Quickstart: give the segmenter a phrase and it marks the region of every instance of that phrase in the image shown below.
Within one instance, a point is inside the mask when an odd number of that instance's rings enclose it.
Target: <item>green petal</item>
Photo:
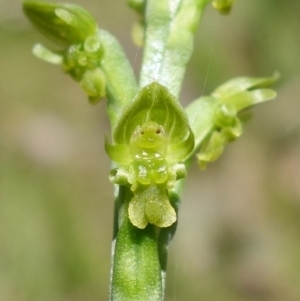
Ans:
[[[23,1],[23,8],[24,12],[34,26],[48,38],[62,45],[67,46],[74,43],[82,42],[89,36],[96,33],[97,29],[97,24],[92,15],[80,6],[74,4],[52,3],[37,1]]]
[[[63,57],[60,55],[48,49],[42,45],[40,44],[36,44],[33,49],[33,52],[35,56],[49,63],[55,64],[58,65],[62,64],[63,60]]]
[[[128,212],[131,223],[138,228],[143,229],[147,226],[148,222],[148,220],[145,213],[145,209],[148,198],[147,199],[148,194],[146,193],[137,193],[132,199],[129,204]]]
[[[119,144],[115,145],[109,143],[108,140],[108,135],[105,135],[105,148],[106,152],[113,161],[119,164],[123,165],[127,165],[131,163],[132,159],[131,160],[130,148],[126,145]]]
[[[176,220],[176,213],[174,209],[171,205],[167,196],[166,191],[167,190],[161,190],[158,198],[151,198],[151,199],[147,201],[145,208],[145,213],[149,223],[153,224],[161,228],[163,228],[171,226]]]
[[[250,77],[240,77],[232,79],[223,84],[217,88],[215,90],[212,94],[212,96],[218,98],[223,99],[228,98],[234,95],[247,90],[253,90],[253,89],[269,87],[277,81],[279,77],[279,73],[275,72],[271,77],[256,78]]]
[[[184,158],[189,154],[194,145],[194,139],[188,121],[186,114],[181,106],[165,87],[156,82],[154,82],[149,85],[142,88],[133,101],[123,110],[114,132],[114,142],[118,144],[123,144],[128,145],[131,137],[135,129],[140,126],[149,121],[153,121],[162,126],[163,126],[170,140],[170,145],[177,144],[185,140],[186,142],[182,145],[180,158]]]

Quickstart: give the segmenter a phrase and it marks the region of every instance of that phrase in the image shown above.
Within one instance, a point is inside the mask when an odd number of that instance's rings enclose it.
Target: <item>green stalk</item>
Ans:
[[[120,187],[121,193],[125,199],[121,208],[119,216],[122,220],[115,242],[115,250],[113,262],[111,290],[111,300],[116,301],[143,301],[147,300],[152,301],[163,300],[163,291],[157,244],[157,238],[155,226],[150,224],[144,229],[139,229],[132,225],[128,217],[128,204],[132,197],[131,191],[124,187]]]
[[[183,79],[187,64],[193,51],[194,38],[195,32],[198,27],[204,9],[209,0],[165,0],[159,1],[151,0],[147,2],[145,17],[146,28],[145,37],[145,47],[140,77],[140,88],[154,81],[157,81],[167,87],[172,94],[178,99]]]

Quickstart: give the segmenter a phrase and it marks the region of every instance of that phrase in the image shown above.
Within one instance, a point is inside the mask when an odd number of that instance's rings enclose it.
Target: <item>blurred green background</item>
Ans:
[[[207,9],[196,38],[195,49],[184,84],[181,99],[185,105],[201,94],[208,94],[216,86],[233,77],[242,75],[253,76],[269,76],[276,70],[280,71],[281,78],[276,88],[279,94],[276,100],[255,108],[251,122],[246,127],[242,138],[228,146],[220,161],[209,165],[206,172],[200,171],[195,164],[191,169],[180,212],[179,228],[170,249],[166,300],[241,301],[300,301],[300,68],[300,4],[298,0],[266,0],[262,1],[238,0],[230,16],[219,16],[212,8]],[[20,1],[0,0],[0,301],[82,301],[107,300],[110,268],[110,246],[112,234],[113,192],[108,179],[110,164],[104,150],[104,133],[109,131],[104,102],[94,107],[89,105],[85,96],[77,84],[61,72],[59,68],[45,63],[32,56],[31,49],[36,41],[51,45],[36,31],[23,16]],[[107,29],[119,39],[138,74],[142,51],[132,44],[130,36],[131,27],[136,16],[126,5],[126,1],[106,0],[71,1],[82,5],[93,13],[101,27]]]

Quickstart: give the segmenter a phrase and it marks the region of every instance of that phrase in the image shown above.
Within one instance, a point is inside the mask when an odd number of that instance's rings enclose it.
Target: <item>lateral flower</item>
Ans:
[[[38,44],[34,46],[33,53],[39,58],[47,62],[54,64],[61,65],[64,71],[72,76],[76,81],[80,82],[80,85],[88,96],[91,103],[97,103],[101,98],[105,97],[105,86],[106,84],[104,75],[101,69],[101,60],[103,56],[103,48],[98,33],[98,27],[96,22],[91,14],[80,6],[72,4],[42,2],[38,1],[23,1],[23,8],[26,15],[31,22],[44,36],[58,44],[63,49],[58,51],[53,51],[42,45]]]
[[[264,78],[257,78],[241,77],[233,79],[216,88],[214,92],[209,96],[202,97],[190,104],[186,110],[189,117],[191,126],[195,136],[195,149],[199,149],[197,156],[199,166],[204,170],[208,162],[216,161],[222,153],[227,143],[234,141],[241,136],[242,132],[243,119],[240,113],[245,109],[252,106],[272,99],[276,97],[276,92],[268,87],[274,83],[280,76],[276,72],[273,76]]]

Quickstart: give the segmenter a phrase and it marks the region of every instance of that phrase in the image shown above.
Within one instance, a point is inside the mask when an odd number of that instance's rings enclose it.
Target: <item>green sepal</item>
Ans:
[[[213,7],[217,10],[222,14],[226,15],[230,13],[233,3],[237,0],[214,0],[212,3]]]
[[[158,245],[154,225],[149,225],[144,229],[139,229],[131,224],[127,216],[119,229],[119,230],[117,235],[114,256],[111,292],[111,300],[118,301],[128,300],[135,301],[143,301],[148,300],[155,301],[159,301],[163,300],[163,294],[161,272],[158,250]]]
[[[134,99],[122,112],[113,134],[114,143],[119,144],[129,145],[132,134],[137,127],[149,121],[153,121],[162,126],[163,126],[170,140],[170,146],[186,141],[181,146],[179,158],[182,160],[193,150],[194,144],[194,137],[185,112],[181,106],[165,87],[156,82],[153,82],[140,90],[140,91]],[[172,153],[169,154],[172,158]]]
[[[65,46],[84,41],[87,37],[96,33],[97,31],[97,23],[91,14],[86,10],[79,6],[74,4],[56,3],[51,3],[39,1],[23,1],[23,11],[34,26],[49,39],[61,45]]]
[[[212,162],[218,159],[222,153],[223,153],[226,142],[227,142],[225,137],[223,136],[221,132],[213,132],[213,134],[204,143],[201,150],[197,155],[198,163],[199,167],[203,170],[205,169],[208,162]]]
[[[224,104],[228,104],[232,106],[238,111],[240,111],[249,107],[266,101],[271,100],[275,98],[277,94],[274,90],[270,89],[256,89],[258,90],[240,92],[227,98],[223,98],[219,101]]]
[[[272,86],[279,78],[279,73],[275,72],[272,76],[268,77],[262,77],[258,78],[250,77],[238,77],[230,80],[226,82],[218,87],[213,91],[212,96],[219,99],[225,99],[237,94],[241,92],[253,90],[255,90],[259,88],[264,88]]]

